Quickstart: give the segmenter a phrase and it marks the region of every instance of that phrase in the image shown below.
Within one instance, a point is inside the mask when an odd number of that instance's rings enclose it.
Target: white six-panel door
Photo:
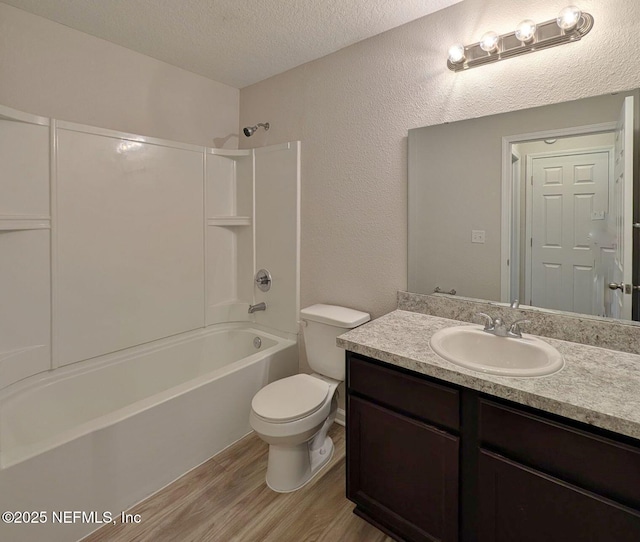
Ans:
[[[579,153],[550,157],[532,159],[531,216],[530,304],[541,307],[595,315],[594,298],[594,268],[595,258],[590,237],[593,227],[593,220],[602,220],[609,210],[608,194],[610,153],[606,151]]]

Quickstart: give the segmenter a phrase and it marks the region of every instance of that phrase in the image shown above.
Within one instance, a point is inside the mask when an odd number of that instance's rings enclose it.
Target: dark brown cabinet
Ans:
[[[348,476],[349,497],[360,505],[360,510],[369,519],[377,518],[377,522],[388,526],[393,532],[401,535],[405,540],[457,540],[458,517],[458,438],[421,422],[357,397],[349,397],[349,442],[350,458]]]
[[[354,511],[398,540],[414,541],[461,540],[465,542],[589,541],[622,542],[640,540],[640,443],[635,440],[595,429],[579,423],[491,397],[348,352],[347,357],[347,497],[357,505]]]
[[[640,538],[640,514],[636,511],[570,484],[482,449],[479,462],[478,531],[478,540],[482,542],[554,542],[581,541],[604,542],[637,542]]]
[[[453,432],[459,427],[459,404],[458,391],[378,365],[353,355],[350,360],[348,372],[347,475],[347,496],[357,504],[356,513],[402,540],[413,541],[433,540],[452,541],[458,540],[458,503],[459,437]]]

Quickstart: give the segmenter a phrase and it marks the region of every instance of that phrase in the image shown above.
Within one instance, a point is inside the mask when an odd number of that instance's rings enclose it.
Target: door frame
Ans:
[[[511,146],[511,184],[512,196],[511,200],[512,218],[510,228],[510,234],[513,241],[510,245],[510,261],[509,265],[510,281],[509,285],[510,295],[511,299],[523,299],[521,296],[522,286],[520,278],[521,274],[521,259],[520,257],[522,248],[520,243],[521,237],[521,218],[520,207],[522,183],[522,159],[520,153],[515,150],[515,146]]]
[[[510,303],[510,267],[509,263],[511,248],[512,224],[512,216],[511,203],[512,199],[511,148],[513,144],[531,142],[529,141],[589,135],[615,131],[617,122],[603,123],[518,134],[502,137],[502,162],[501,185],[501,251],[500,274],[501,291],[500,298],[501,302]]]

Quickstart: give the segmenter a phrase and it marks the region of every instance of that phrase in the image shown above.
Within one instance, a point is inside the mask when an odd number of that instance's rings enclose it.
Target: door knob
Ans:
[[[608,284],[609,289],[614,290],[619,289],[626,294],[630,294],[634,291],[640,291],[640,286],[628,284],[620,283],[613,283],[613,282]]]

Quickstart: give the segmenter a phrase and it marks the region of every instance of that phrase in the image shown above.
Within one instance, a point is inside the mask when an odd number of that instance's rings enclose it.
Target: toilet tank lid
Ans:
[[[349,329],[356,327],[370,320],[370,315],[364,312],[344,307],[324,304],[316,304],[301,310],[301,315],[302,319],[326,324]]]

